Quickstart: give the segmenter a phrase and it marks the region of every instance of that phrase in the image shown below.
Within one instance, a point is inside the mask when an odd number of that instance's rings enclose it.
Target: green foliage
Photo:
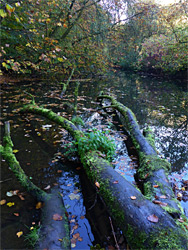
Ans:
[[[42,227],[36,226],[32,229],[30,229],[30,232],[25,236],[24,236],[26,241],[29,243],[27,244],[33,247],[35,247],[35,246],[38,241],[40,237],[39,238],[40,228]]]
[[[112,160],[115,153],[115,147],[114,140],[108,138],[107,134],[109,133],[107,132],[102,132],[98,130],[94,129],[93,130],[93,131],[85,133],[85,135],[84,137],[80,137],[76,142],[74,141],[71,143],[67,144],[65,148],[67,148],[68,149],[65,155],[69,155],[69,156],[78,152],[81,158],[82,159],[85,155],[87,152],[92,151],[100,151],[100,152],[105,154],[107,160]]]
[[[158,36],[154,35],[145,41],[142,45],[142,49],[140,53],[140,57],[138,65],[140,69],[159,69],[165,72],[168,72],[173,73],[178,71],[185,70],[187,67],[187,61],[188,51],[186,43],[180,43],[176,41],[175,37],[171,36],[167,36],[163,35]]]

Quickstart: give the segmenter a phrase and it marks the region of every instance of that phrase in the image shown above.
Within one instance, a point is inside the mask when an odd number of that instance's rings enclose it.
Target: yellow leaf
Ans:
[[[58,57],[57,60],[61,62],[65,61],[63,59],[63,58]]]
[[[40,209],[42,206],[43,205],[42,202],[38,202],[36,205],[36,209]]]
[[[15,149],[14,148],[13,153],[16,153],[20,150]]]
[[[21,232],[17,232],[16,234],[18,238],[22,235],[23,235],[23,231],[19,231]]]
[[[99,182],[95,182],[95,186],[99,188],[100,188],[100,186]]]
[[[7,13],[2,9],[0,9],[0,16],[4,18],[5,17],[7,16]]]
[[[15,203],[14,202],[11,202],[7,203],[7,206],[11,207],[12,205],[13,207]]]

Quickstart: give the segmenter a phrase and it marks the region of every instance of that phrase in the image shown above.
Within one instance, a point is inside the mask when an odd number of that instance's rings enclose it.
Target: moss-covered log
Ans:
[[[188,243],[186,229],[183,222],[181,228],[178,224],[178,220],[173,219],[173,217],[159,206],[153,203],[144,196],[136,187],[131,184],[124,178],[115,171],[110,163],[101,157],[102,154],[97,152],[85,151],[80,153],[80,157],[84,166],[86,172],[88,176],[93,184],[97,182],[97,186],[99,187],[99,193],[106,203],[111,215],[115,220],[117,224],[121,229],[126,237],[131,249],[188,249]],[[79,142],[79,138],[86,136],[80,131],[69,121],[57,115],[51,111],[33,105],[29,105],[21,111],[35,113],[44,116],[50,120],[55,122],[71,133],[75,140]],[[150,152],[155,152],[152,148]]]
[[[9,166],[12,171],[15,175],[20,183],[27,191],[29,193],[38,201],[43,202],[44,205],[42,209],[42,225],[39,231],[39,242],[37,243],[40,247],[41,250],[46,248],[51,249],[70,249],[69,228],[69,224],[64,212],[66,212],[62,198],[58,193],[58,189],[57,191],[55,187],[51,190],[51,194],[48,194],[35,185],[28,177],[22,169],[13,152],[13,143],[11,139],[10,132],[10,127],[9,122],[5,122],[5,134],[3,138],[3,142],[4,146],[0,145],[0,154],[5,160]],[[53,220],[53,214],[58,214],[62,217],[62,221],[57,221]]]
[[[167,211],[174,217],[179,218],[183,212],[180,204],[175,197],[174,193],[168,180],[168,176],[170,168],[170,163],[166,160],[161,158],[158,154],[155,147],[155,141],[154,136],[151,130],[147,128],[144,132],[144,136],[141,132],[135,116],[133,112],[128,108],[114,99],[112,96],[102,95],[97,98],[102,99],[107,99],[111,101],[111,107],[116,110],[121,114],[121,120],[130,136],[135,147],[139,158],[139,166],[137,170],[137,175],[139,180],[143,186],[143,192],[146,197],[155,203],[163,207]]]

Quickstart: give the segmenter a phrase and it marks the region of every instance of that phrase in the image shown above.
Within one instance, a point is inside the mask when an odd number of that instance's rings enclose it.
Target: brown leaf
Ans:
[[[156,215],[153,214],[147,217],[147,218],[150,222],[157,223],[159,219],[158,218]]]
[[[51,186],[49,184],[48,186],[43,189],[46,190],[50,189]]]
[[[78,239],[77,240],[81,242],[82,240],[83,242],[83,238],[82,237],[78,237]]]
[[[19,215],[19,213],[14,213],[14,215],[18,217]]]
[[[158,188],[160,186],[158,185],[153,185],[154,188]]]
[[[42,204],[43,206],[42,202],[38,202],[36,205],[36,209],[38,209],[42,208]]]
[[[117,184],[119,182],[117,180],[113,182],[113,184]]]
[[[84,219],[85,217],[86,216],[81,216],[80,219]]]
[[[64,218],[62,216],[58,214],[54,214],[53,216],[53,220],[58,221],[60,221]]]
[[[152,201],[154,204],[158,204],[162,206],[167,206],[168,204],[160,201],[158,200],[154,200]]]
[[[18,196],[21,200],[25,200],[25,198],[20,194],[18,194]]]
[[[62,170],[57,170],[57,173],[62,173]]]
[[[73,238],[77,239],[80,235],[81,234],[77,233],[73,235]]]
[[[2,205],[6,204],[6,200],[4,199],[0,201],[0,205]]]

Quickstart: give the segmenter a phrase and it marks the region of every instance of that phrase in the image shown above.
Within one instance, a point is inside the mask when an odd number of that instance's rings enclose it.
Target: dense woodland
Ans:
[[[10,1],[1,0],[0,19],[1,17],[1,64],[3,72],[22,74],[34,74],[69,75],[73,68],[75,68],[75,74],[79,75],[88,72],[95,73],[105,71],[111,66],[120,66],[128,70],[175,74],[178,72],[186,71],[188,51],[187,45],[188,39],[188,4],[187,0],[183,0],[173,4],[167,5],[161,5],[151,0],[140,1],[132,0],[111,0],[107,1],[101,0],[58,0],[50,1],[46,0]]]

